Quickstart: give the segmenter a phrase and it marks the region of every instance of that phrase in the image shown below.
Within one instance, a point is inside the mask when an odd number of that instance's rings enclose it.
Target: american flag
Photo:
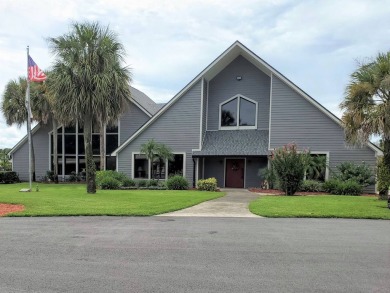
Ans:
[[[30,81],[37,82],[41,82],[45,80],[46,80],[46,76],[44,72],[41,70],[30,56],[28,56],[28,77]]]

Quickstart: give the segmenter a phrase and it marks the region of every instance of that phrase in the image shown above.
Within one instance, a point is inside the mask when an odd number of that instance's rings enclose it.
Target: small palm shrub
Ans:
[[[205,191],[216,191],[217,189],[217,182],[216,178],[212,177],[207,179],[198,180],[197,184],[198,190]]]
[[[315,180],[304,180],[300,188],[300,191],[307,192],[320,192],[324,191],[323,188],[323,183]]]
[[[166,183],[168,189],[171,190],[184,190],[188,189],[189,185],[188,181],[183,177],[181,176],[176,175],[168,179]]]
[[[299,188],[302,183],[306,166],[305,161],[308,152],[298,152],[297,145],[292,143],[285,146],[277,149],[273,152],[271,157],[272,163],[273,168],[277,177],[280,188],[284,191],[286,195],[293,195]]]
[[[116,179],[112,177],[105,177],[100,181],[99,186],[102,189],[108,189],[110,190],[115,189],[119,189],[120,185],[121,187],[121,182]]]

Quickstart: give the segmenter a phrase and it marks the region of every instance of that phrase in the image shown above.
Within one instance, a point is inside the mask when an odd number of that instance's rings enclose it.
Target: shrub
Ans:
[[[337,195],[361,195],[363,190],[363,189],[362,185],[357,182],[352,180],[342,181],[338,179],[333,179],[326,181],[323,185],[324,191]]]
[[[146,184],[147,187],[157,187],[158,185],[158,180],[154,179],[151,179],[147,181]]]
[[[137,186],[138,188],[147,187],[148,181],[149,180],[138,180],[137,182]]]
[[[122,186],[125,187],[134,187],[136,186],[136,182],[134,180],[127,178],[125,178],[122,182]]]
[[[323,191],[334,194],[336,194],[336,190],[338,187],[340,183],[341,182],[337,179],[331,179],[323,183],[322,188],[323,186]]]
[[[324,191],[323,188],[323,183],[315,180],[304,180],[300,188],[300,191],[307,192],[320,192]]]
[[[120,185],[121,187],[121,182],[118,180],[112,177],[106,177],[102,179],[99,184],[101,189],[119,189]]]
[[[122,186],[124,182],[124,181],[128,180],[128,179],[125,174],[116,171],[110,170],[106,170],[102,171],[97,171],[96,174],[96,185],[103,189],[102,184],[103,181],[107,178],[115,179],[115,180],[119,182],[119,186]]]
[[[217,182],[216,178],[213,177],[211,178],[200,180],[198,180],[197,184],[198,190],[205,191],[216,191],[217,189]]]
[[[75,182],[80,181],[79,175],[74,171],[73,170],[68,178],[68,181],[71,182]]]
[[[273,167],[276,175],[278,179],[278,183],[280,187],[285,193],[287,195],[293,195],[299,188],[302,183],[304,177],[306,152],[302,153],[298,153],[297,145],[293,144],[289,144],[281,148],[276,149],[272,154],[271,158]]]
[[[19,178],[16,172],[12,171],[7,171],[3,172],[0,172],[0,183],[15,183],[20,182]]]
[[[173,190],[183,190],[188,189],[189,185],[188,181],[183,177],[181,176],[176,175],[168,179],[166,183],[168,189]]]
[[[336,167],[337,170],[334,176],[337,179],[344,182],[345,181],[350,180],[354,181],[358,183],[362,186],[368,186],[375,183],[373,172],[369,166],[365,163],[360,164],[356,164],[352,162],[344,162]]]

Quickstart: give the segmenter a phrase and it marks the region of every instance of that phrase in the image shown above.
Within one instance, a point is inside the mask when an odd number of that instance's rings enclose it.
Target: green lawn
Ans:
[[[39,192],[35,192],[35,184],[32,192],[18,192],[22,188],[26,188],[29,184],[0,184],[0,203],[22,204],[26,207],[24,211],[15,213],[8,215],[15,216],[69,216],[84,215],[141,216],[146,216],[155,215],[178,210],[198,204],[198,203],[223,196],[223,192],[178,191],[165,190],[161,191],[149,190],[99,190],[93,195],[87,194],[85,185],[75,184],[39,184]]]
[[[376,197],[354,196],[323,195],[325,196],[264,196],[250,203],[249,208],[251,212],[257,215],[268,217],[292,217],[329,218],[354,218],[377,219],[390,219],[390,209],[387,209],[387,201],[379,201]]]

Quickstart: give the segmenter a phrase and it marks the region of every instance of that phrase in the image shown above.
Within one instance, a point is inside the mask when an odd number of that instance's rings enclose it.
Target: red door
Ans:
[[[245,160],[243,159],[226,159],[226,178],[225,187],[238,188],[244,188],[244,178]]]

